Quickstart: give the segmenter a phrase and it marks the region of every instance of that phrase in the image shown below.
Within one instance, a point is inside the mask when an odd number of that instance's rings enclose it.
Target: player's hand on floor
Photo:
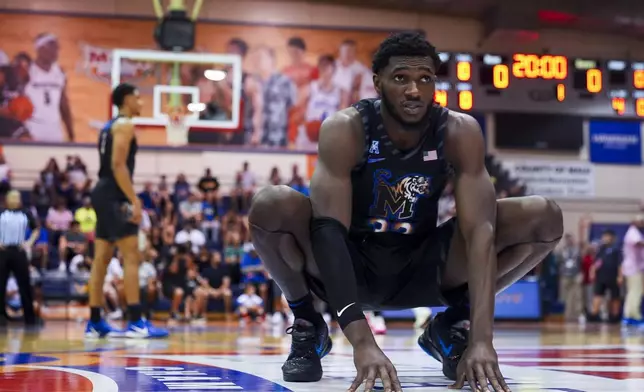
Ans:
[[[385,392],[402,392],[402,388],[395,368],[391,362],[374,341],[354,348],[354,363],[358,374],[347,392],[355,392],[364,381],[365,385],[365,392],[373,392],[376,379],[381,378]]]
[[[469,385],[472,391],[483,392],[488,392],[492,391],[499,392],[512,392],[505,381],[498,364],[498,356],[491,342],[488,343],[479,343],[471,344],[466,350],[460,360],[457,369],[457,381],[448,388],[453,389],[462,389],[466,381]],[[487,385],[491,384],[491,388]]]

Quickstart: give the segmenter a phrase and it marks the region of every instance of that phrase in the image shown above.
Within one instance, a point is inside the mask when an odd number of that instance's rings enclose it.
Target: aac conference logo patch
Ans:
[[[33,365],[17,366],[15,372],[8,376],[9,369],[5,369],[5,374],[1,375],[3,388],[10,390],[37,390],[91,392],[148,392],[184,390],[194,392],[224,390],[292,392],[289,389],[254,375],[238,371],[217,367],[153,360],[146,362],[146,366],[119,366],[111,365],[73,366],[47,366]]]

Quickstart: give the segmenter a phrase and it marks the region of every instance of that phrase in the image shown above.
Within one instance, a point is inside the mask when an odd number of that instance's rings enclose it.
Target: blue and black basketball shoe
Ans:
[[[303,319],[296,319],[291,327],[286,330],[286,333],[291,335],[292,341],[290,354],[282,367],[284,381],[291,382],[315,382],[320,380],[323,374],[321,360],[325,356],[331,351],[332,343],[326,323],[322,323],[316,327],[311,323]]]
[[[429,322],[423,333],[418,339],[418,344],[426,353],[442,363],[442,370],[444,375],[451,380],[456,380],[456,370],[461,357],[466,349],[469,335],[469,330],[463,326],[468,321],[455,323],[445,317],[445,312],[442,312]]]

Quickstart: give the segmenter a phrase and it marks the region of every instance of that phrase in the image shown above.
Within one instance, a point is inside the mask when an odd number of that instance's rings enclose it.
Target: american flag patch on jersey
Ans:
[[[433,151],[424,151],[423,154],[423,161],[430,161],[437,160],[437,151],[435,150],[431,150]]]

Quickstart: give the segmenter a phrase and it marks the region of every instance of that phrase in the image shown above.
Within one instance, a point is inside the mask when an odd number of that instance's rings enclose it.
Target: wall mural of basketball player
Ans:
[[[287,136],[289,112],[295,105],[297,100],[297,91],[295,83],[288,77],[276,70],[276,62],[274,49],[263,46],[259,46],[256,52],[257,57],[258,75],[262,83],[263,97],[263,125],[261,143],[264,146],[277,147],[286,147],[288,140]]]
[[[339,49],[339,56],[336,62],[336,69],[334,77],[335,83],[344,90],[350,92],[352,99],[350,103],[357,102],[359,96],[358,93],[363,75],[367,73],[372,76],[371,70],[363,64],[357,60],[357,51],[356,42],[348,39],[342,42]]]
[[[20,65],[16,60],[9,62],[9,58],[5,52],[0,50],[0,138],[8,138],[29,139],[29,133],[23,122],[32,115],[33,110],[33,106],[28,98],[22,94],[24,86]]]
[[[336,65],[334,57],[330,55],[324,55],[319,58],[318,65],[318,79],[309,83],[310,84],[303,89],[301,98],[306,104],[306,108],[303,125],[299,127],[296,142],[296,148],[304,150],[316,150],[319,130],[324,119],[343,108],[348,107],[350,96],[348,91],[342,89],[334,80]]]
[[[67,141],[74,141],[74,127],[70,105],[66,91],[66,75],[57,63],[60,51],[58,39],[55,35],[48,33],[41,33],[36,38],[34,43],[36,52],[36,57],[29,69],[29,81],[26,86],[25,93],[33,103],[34,109],[33,114],[26,124],[34,141],[61,142],[65,141],[65,136],[62,129],[63,122],[67,132]]]
[[[288,136],[289,140],[289,146],[292,146],[297,136],[299,128],[304,125],[307,100],[306,90],[313,79],[317,78],[317,71],[316,67],[306,61],[306,43],[302,37],[291,37],[287,43],[287,51],[289,60],[289,64],[283,68],[282,72],[294,82],[298,91],[298,99],[294,107],[290,112]]]

